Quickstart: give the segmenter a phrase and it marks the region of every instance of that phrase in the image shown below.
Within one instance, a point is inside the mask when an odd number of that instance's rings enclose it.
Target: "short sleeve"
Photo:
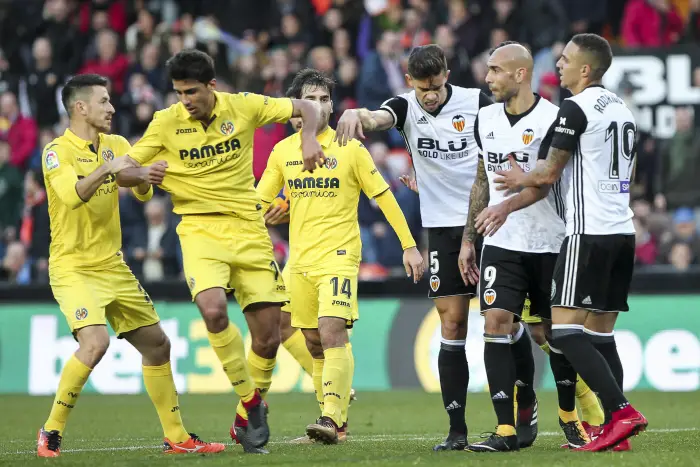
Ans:
[[[278,144],[273,149],[268,159],[266,168],[256,189],[261,199],[264,203],[271,203],[278,194],[284,183],[284,176],[279,163],[280,149]]]
[[[163,146],[161,131],[162,119],[157,118],[157,112],[153,118],[146,131],[136,144],[129,150],[128,155],[133,159],[140,164],[145,164],[151,160],[162,150]]]
[[[61,202],[72,209],[77,208],[85,202],[79,196],[76,189],[78,178],[67,151],[56,144],[50,144],[45,149],[43,155],[43,171],[47,186],[51,187]]]
[[[407,100],[400,96],[396,96],[384,102],[379,108],[388,112],[392,115],[393,121],[393,126],[399,130],[403,130],[408,110],[408,104]]]
[[[552,144],[553,136],[554,136],[555,128],[557,125],[557,120],[555,120],[549,128],[547,132],[540,145],[538,153],[538,160],[543,160],[547,158],[547,155]]]
[[[248,93],[244,95],[245,105],[254,116],[256,122],[258,127],[266,125],[270,123],[286,123],[293,116],[293,106],[291,98],[275,98],[253,93]]]
[[[554,133],[551,144],[551,147],[559,149],[571,151],[575,149],[579,141],[581,134],[586,131],[587,123],[587,119],[583,111],[580,106],[570,99],[567,99],[562,103],[555,121]]]
[[[479,132],[479,115],[478,112],[474,123],[474,135],[475,141],[479,150],[478,155],[479,159],[483,157],[483,152],[482,145]]]
[[[377,168],[370,154],[362,144],[359,144],[355,150],[355,172],[361,188],[368,198],[374,198],[390,188]]]

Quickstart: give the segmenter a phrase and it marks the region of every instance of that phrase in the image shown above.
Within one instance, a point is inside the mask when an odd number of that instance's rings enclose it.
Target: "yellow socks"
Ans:
[[[548,343],[548,342],[543,343],[545,344],[540,345],[540,347],[548,356],[550,353],[550,347]]]
[[[224,371],[229,379],[236,393],[246,402],[252,399],[255,393],[255,386],[248,370],[245,357],[245,351],[241,334],[238,328],[230,322],[228,326],[224,331],[217,333],[208,333],[209,340],[216,354],[223,366]]]
[[[174,443],[181,443],[191,438],[185,429],[182,422],[178,400],[178,396],[172,375],[171,362],[167,363],[159,366],[143,366],[143,374],[144,384],[147,392],[156,409],[164,432],[164,436]]]
[[[596,395],[581,378],[579,375],[576,385],[576,396],[578,404],[581,410],[582,419],[593,426],[601,426],[604,422],[604,413],[602,408]]]
[[[66,363],[62,371],[59,384],[49,417],[44,426],[44,430],[49,431],[58,430],[61,435],[65,427],[68,416],[73,408],[92,370],[72,355]]]
[[[331,348],[324,350],[323,383],[324,404],[323,415],[332,419],[338,427],[342,426],[342,415],[344,399],[349,390],[348,381],[350,377],[350,357],[347,347],[343,347]]]
[[[289,338],[282,343],[285,348],[309,375],[312,375],[313,371],[313,359],[307,347],[305,338],[301,330],[296,330]]]
[[[346,345],[350,363],[349,372],[348,383],[345,396],[343,402],[342,410],[341,415],[341,419],[343,424],[348,421],[348,413],[350,402],[350,394],[352,387],[352,383],[354,375],[354,356],[352,352],[352,345],[348,342]]]
[[[315,393],[319,406],[321,413],[323,413],[324,405],[323,378],[324,363],[324,359],[312,359],[313,364],[312,377]]]
[[[501,436],[512,436],[516,435],[516,430],[514,426],[506,425],[498,425],[495,433]]]
[[[276,362],[276,358],[270,359],[264,358],[259,356],[251,349],[248,355],[248,366],[252,380],[254,381],[255,386],[263,397],[265,396],[271,386],[272,378]],[[247,412],[243,405],[243,402],[248,402],[249,399],[242,399],[237,406],[236,414],[247,420]]]
[[[572,412],[565,411],[559,408],[558,411],[559,418],[565,423],[573,422],[574,421],[578,421],[578,415],[576,410],[570,411]]]

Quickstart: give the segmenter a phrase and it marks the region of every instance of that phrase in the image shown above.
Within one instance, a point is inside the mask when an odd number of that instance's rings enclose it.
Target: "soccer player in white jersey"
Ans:
[[[564,205],[558,183],[551,189],[547,184],[537,188],[528,188],[516,195],[497,190],[493,182],[496,172],[508,168],[513,162],[527,172],[535,168],[540,155],[544,157],[554,132],[550,131],[559,107],[533,93],[531,83],[533,60],[529,51],[518,42],[508,41],[495,48],[489,57],[486,81],[497,103],[480,109],[475,125],[475,135],[480,151],[477,179],[472,188],[469,213],[464,231],[460,263],[465,282],[470,280],[469,271],[475,260],[474,242],[477,235],[477,215],[485,235],[481,259],[480,290],[481,311],[485,314],[484,357],[489,387],[498,421],[497,430],[486,440],[469,446],[469,450],[483,452],[510,451],[532,446],[537,434],[537,403],[533,389],[534,371],[531,343],[522,320],[524,302],[529,298],[531,315],[543,319],[549,329],[551,280],[558,253],[565,234]],[[555,348],[549,359],[559,394],[559,418],[569,446],[578,447],[589,441],[578,418],[575,405],[576,373],[566,358]],[[540,200],[507,218],[507,211]],[[514,414],[514,387],[517,383],[517,426]],[[541,321],[530,326],[544,326]]]
[[[601,81],[612,61],[611,45],[603,38],[593,34],[578,34],[567,44],[557,65],[561,75],[561,85],[574,95],[563,102],[558,114],[552,142],[544,164],[527,173],[514,166],[494,181],[510,191],[552,184],[561,177],[566,193],[566,235],[554,272],[552,287],[552,344],[563,352],[578,372],[598,393],[609,420],[592,441],[577,450],[602,451],[621,445],[622,450],[627,448],[627,439],[645,429],[648,423],[645,417],[630,405],[622,390],[623,369],[615,343],[613,331],[618,313],[629,311],[627,300],[633,271],[635,240],[629,191],[634,164],[636,129],[634,117],[621,98],[601,86]]]
[[[469,303],[476,290],[475,285],[466,285],[461,278],[458,263],[462,232],[467,218],[469,196],[476,172],[478,152],[473,133],[473,125],[479,108],[492,104],[491,99],[479,90],[453,86],[447,83],[449,75],[444,51],[436,44],[413,48],[409,57],[406,79],[413,91],[388,99],[378,110],[356,109],[345,111],[337,125],[337,137],[342,145],[357,135],[364,139],[364,131],[378,131],[397,128],[404,138],[414,166],[415,177],[402,176],[403,183],[419,193],[422,223],[428,232],[430,270],[430,286],[429,297],[433,299],[441,320],[441,346],[438,358],[438,368],[443,402],[450,421],[450,429],[446,440],[433,448],[437,451],[465,449],[467,429],[465,421],[465,410],[469,372],[465,349]],[[478,267],[475,263],[472,273],[478,276]]]

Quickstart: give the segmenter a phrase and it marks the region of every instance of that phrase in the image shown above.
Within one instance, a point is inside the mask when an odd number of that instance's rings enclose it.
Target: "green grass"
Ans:
[[[413,392],[360,393],[350,412],[350,435],[348,443],[338,446],[302,446],[288,444],[288,440],[302,434],[305,426],[317,416],[313,394],[269,395],[272,436],[269,456],[244,455],[240,446],[229,446],[220,455],[164,456],[160,451],[162,439],[155,412],[146,396],[117,396],[83,395],[71,417],[64,439],[62,456],[58,459],[47,460],[35,458],[35,434],[50,409],[51,398],[22,396],[0,396],[0,465],[19,465],[122,466],[198,465],[219,466],[236,464],[273,466],[386,465],[487,465],[555,467],[562,466],[700,466],[700,396],[696,393],[677,394],[644,392],[631,393],[630,399],[650,420],[649,430],[633,439],[633,451],[626,453],[573,453],[559,448],[563,438],[557,424],[556,397],[552,392],[540,396],[540,436],[532,448],[516,453],[501,454],[451,453],[433,453],[430,448],[445,435],[446,418],[438,395]],[[229,442],[228,430],[233,417],[234,401],[232,396],[183,395],[180,400],[186,427],[206,440]],[[480,432],[493,430],[495,419],[489,397],[484,394],[470,394],[468,402],[468,420],[471,432],[469,440],[477,440]]]

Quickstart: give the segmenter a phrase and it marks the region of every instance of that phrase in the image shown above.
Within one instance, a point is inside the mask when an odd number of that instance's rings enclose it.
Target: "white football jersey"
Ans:
[[[382,104],[381,108],[391,113],[394,119],[394,125],[404,137],[407,149],[413,160],[418,185],[422,223],[423,227],[452,227],[465,225],[468,212],[470,192],[476,175],[478,150],[474,137],[474,123],[479,108],[493,102],[478,89],[469,89],[447,84],[447,100],[434,112],[430,113],[423,109],[416,98],[414,91],[394,97]]]
[[[558,107],[537,95],[537,101],[529,111],[519,115],[508,115],[505,109],[505,105],[501,103],[482,108],[479,112],[476,125],[476,138],[479,145],[489,183],[489,206],[497,205],[514,194],[496,190],[495,180],[497,171],[510,169],[508,155],[512,154],[520,167],[527,172],[534,170],[542,147],[544,159],[552,134],[548,132],[557,115]],[[559,253],[565,234],[564,213],[564,203],[558,182],[550,191],[547,197],[521,210],[511,213],[498,231],[492,236],[484,237],[484,245],[491,245],[510,250],[533,253]]]
[[[566,192],[567,220],[566,235],[583,234],[598,235],[631,234],[635,232],[632,220],[633,213],[630,207],[630,187],[635,151],[636,123],[633,115],[622,99],[612,92],[599,85],[595,85],[570,98],[565,99],[558,114],[551,146],[558,149],[571,150],[572,154],[562,176],[563,187]]]

